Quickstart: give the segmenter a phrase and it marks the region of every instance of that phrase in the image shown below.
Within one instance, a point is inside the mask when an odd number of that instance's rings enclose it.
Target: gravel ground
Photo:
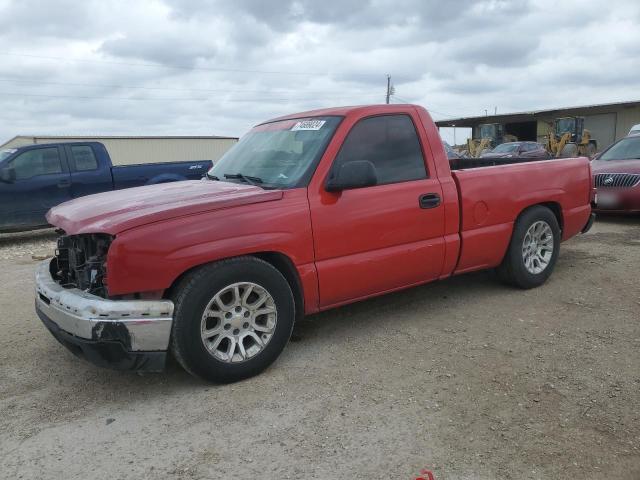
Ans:
[[[42,326],[33,311],[32,276],[36,260],[54,248],[52,231],[0,236],[1,325],[0,346],[0,477],[15,479],[223,478],[412,479],[424,468],[430,468],[438,479],[640,479],[640,229],[640,218],[611,218],[599,219],[592,232],[565,243],[555,273],[545,287],[523,292],[498,285],[487,272],[467,275],[372,300],[308,318],[296,327],[293,340],[275,365],[260,376],[234,385],[214,386],[197,381],[172,364],[166,373],[141,376],[98,369],[81,361],[61,347]]]

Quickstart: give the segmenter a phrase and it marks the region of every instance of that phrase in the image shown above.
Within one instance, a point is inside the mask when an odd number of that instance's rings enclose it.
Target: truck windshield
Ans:
[[[621,140],[612,146],[597,159],[606,161],[611,160],[619,160],[640,159],[640,136],[634,136],[632,137],[628,137]]]
[[[575,127],[575,118],[563,118],[557,120],[556,125],[556,135],[560,136],[567,132],[568,132],[573,134]]]
[[[342,118],[335,116],[325,116],[279,121],[256,126],[249,132],[216,163],[208,173],[209,178],[215,177],[220,180],[241,183],[253,183],[266,188],[292,188],[300,185],[308,180]]]
[[[17,151],[16,149],[8,149],[6,150],[0,151],[0,161],[1,161],[8,157]]]
[[[482,124],[480,127],[480,137],[481,139],[488,138],[493,139],[496,135],[496,130],[495,125],[491,124]]]

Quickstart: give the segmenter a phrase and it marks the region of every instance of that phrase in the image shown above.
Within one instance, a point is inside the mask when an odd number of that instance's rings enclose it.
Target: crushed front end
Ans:
[[[172,325],[173,303],[169,300],[146,300],[134,299],[110,299],[108,295],[108,279],[107,256],[113,237],[105,234],[81,234],[77,235],[63,235],[59,238],[55,258],[40,263],[36,271],[36,311],[38,315],[57,340],[74,353],[100,366],[124,370],[159,371],[164,368]]]

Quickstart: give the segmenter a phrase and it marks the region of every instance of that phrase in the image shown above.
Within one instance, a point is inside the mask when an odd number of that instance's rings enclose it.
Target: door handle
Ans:
[[[427,194],[424,194],[419,197],[419,204],[420,208],[425,209],[429,209],[434,208],[440,205],[441,199],[439,195],[435,193],[431,193]]]
[[[60,188],[65,188],[71,186],[71,181],[69,180],[60,180],[57,185],[59,189]]]

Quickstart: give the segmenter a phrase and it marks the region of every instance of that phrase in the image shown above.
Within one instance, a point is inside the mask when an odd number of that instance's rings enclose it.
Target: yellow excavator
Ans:
[[[469,156],[476,158],[480,156],[500,144],[507,142],[513,142],[518,140],[516,136],[504,133],[504,124],[493,123],[489,124],[480,124],[478,127],[479,139],[467,139],[467,147]]]
[[[591,138],[591,134],[589,130],[584,128],[584,117],[563,117],[556,119],[550,126],[547,137],[547,143],[546,147],[551,155],[558,158],[565,157],[585,156],[592,157],[597,151],[597,141]]]

